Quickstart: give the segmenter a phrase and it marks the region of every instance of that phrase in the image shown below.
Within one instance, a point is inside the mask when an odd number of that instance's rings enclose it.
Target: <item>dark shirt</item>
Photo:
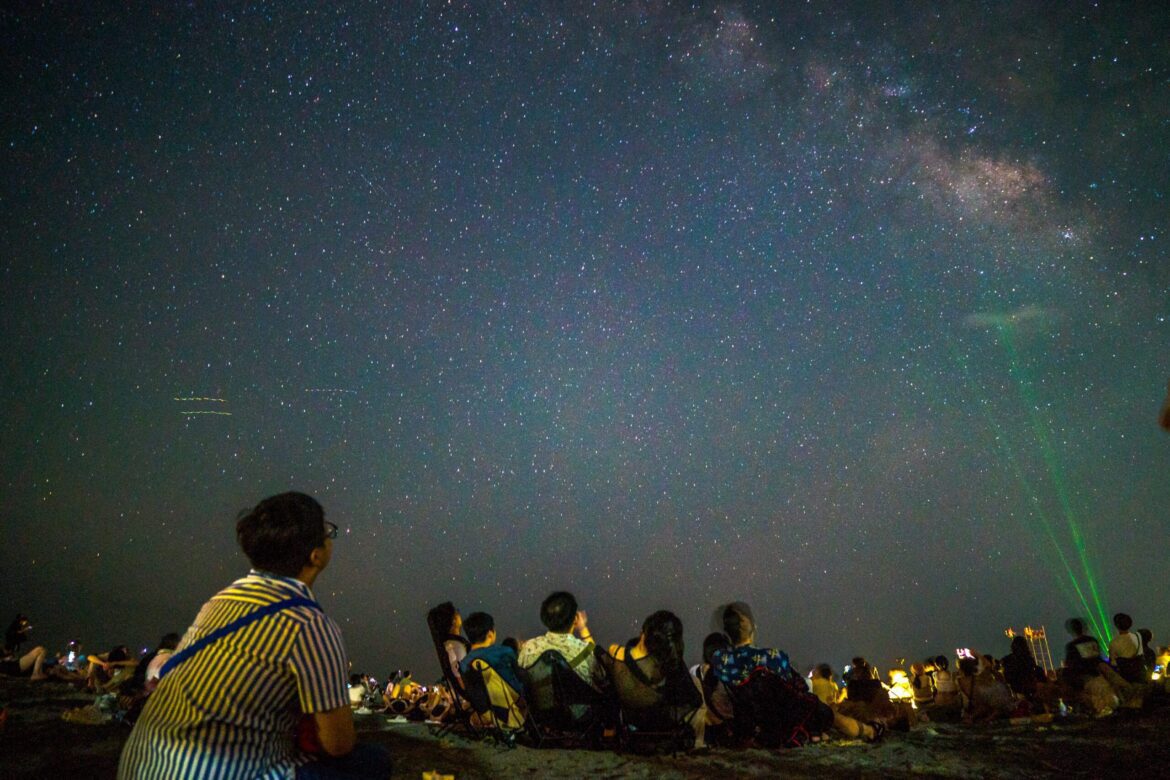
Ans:
[[[1001,659],[1004,678],[1013,692],[1029,697],[1035,693],[1037,683],[1045,679],[1044,673],[1031,656],[1010,654]]]
[[[480,659],[484,661],[506,682],[518,693],[522,694],[524,690],[520,677],[516,653],[509,647],[502,645],[493,645],[488,647],[472,649],[460,663],[460,672],[465,675],[473,660]]]
[[[1102,661],[1100,646],[1097,640],[1090,636],[1082,635],[1066,644],[1065,663],[1066,674],[1076,679],[1095,676],[1099,674],[1099,665]]]

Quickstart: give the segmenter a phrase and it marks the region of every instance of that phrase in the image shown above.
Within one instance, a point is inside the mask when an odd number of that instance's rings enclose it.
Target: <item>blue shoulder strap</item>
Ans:
[[[319,605],[314,601],[303,597],[296,596],[270,604],[249,613],[214,631],[180,651],[172,655],[163,666],[159,676],[160,680],[182,663],[207,646],[227,636],[264,617],[288,608],[303,606],[320,609]]]

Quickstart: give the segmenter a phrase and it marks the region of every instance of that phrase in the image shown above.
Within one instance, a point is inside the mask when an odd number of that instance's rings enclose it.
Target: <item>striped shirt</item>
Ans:
[[[309,759],[295,747],[293,733],[302,713],[324,712],[349,705],[347,686],[348,663],[339,627],[318,608],[298,605],[266,616],[208,645],[169,672],[149,698],[123,750],[118,773],[119,780],[138,780],[195,777],[221,780],[293,778],[297,767]],[[302,581],[254,571],[215,595],[202,608],[180,644],[179,650],[250,612],[276,602],[297,596],[313,600],[311,591]]]

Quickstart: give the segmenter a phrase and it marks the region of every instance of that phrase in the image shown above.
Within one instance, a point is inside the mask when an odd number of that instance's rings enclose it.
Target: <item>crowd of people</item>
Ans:
[[[315,600],[311,588],[330,563],[337,530],[314,499],[296,492],[267,498],[238,517],[235,534],[253,569],[208,600],[184,635],[165,634],[154,650],[137,659],[125,645],[87,656],[76,641],[56,655],[28,642],[33,626],[26,615],[17,615],[6,631],[0,673],[36,680],[64,680],[97,694],[94,710],[67,717],[78,722],[103,722],[115,717],[133,725],[119,764],[120,779],[196,776],[325,778],[387,777],[392,760],[382,747],[357,743],[354,711],[440,722],[469,715],[458,691],[489,677],[508,694],[504,717],[488,717],[495,728],[522,730],[529,726],[525,702],[536,699],[531,673],[551,657],[604,708],[632,717],[665,704],[683,713],[695,746],[795,746],[835,736],[870,742],[922,720],[975,723],[1004,718],[1050,718],[1070,711],[1100,716],[1121,708],[1136,710],[1162,691],[1161,672],[1170,658],[1168,648],[1153,649],[1151,633],[1120,612],[1113,618],[1117,633],[1105,648],[1078,617],[1067,621],[1068,640],[1060,669],[1042,669],[1025,637],[1015,637],[1003,658],[970,652],[894,666],[886,683],[864,657],[855,657],[840,676],[825,662],[798,673],[784,650],[760,644],[751,607],[738,601],[721,608],[722,629],[703,638],[701,664],[686,667],[682,620],[664,609],[647,616],[637,637],[603,647],[593,639],[587,615],[571,592],[555,591],[539,607],[545,633],[525,640],[498,637],[494,617],[480,610],[464,617],[452,603],[439,604],[426,615],[444,673],[436,684],[420,684],[407,672],[397,671],[385,686],[350,670],[340,629]]]
[[[547,632],[524,641],[509,638],[498,644],[493,617],[479,611],[464,619],[450,602],[431,609],[427,622],[442,644],[441,660],[452,670],[458,684],[473,660],[482,659],[507,681],[519,703],[528,695],[525,672],[547,651],[558,653],[583,682],[600,693],[616,689],[619,703],[624,699],[624,681],[615,677],[606,659],[648,661],[641,681],[652,688],[666,686],[671,678],[686,675],[699,693],[692,722],[697,746],[740,743],[744,730],[735,728],[737,692],[763,671],[778,681],[763,694],[776,696],[777,709],[813,743],[833,734],[872,742],[890,728],[905,729],[918,722],[981,723],[1001,719],[1031,719],[1043,722],[1070,712],[1102,717],[1119,709],[1140,710],[1150,696],[1163,694],[1161,671],[1170,660],[1170,648],[1153,649],[1149,629],[1133,630],[1133,618],[1121,612],[1113,617],[1117,633],[1104,649],[1079,617],[1065,623],[1069,636],[1060,668],[1046,669],[1037,662],[1027,637],[1014,636],[1004,657],[961,650],[953,659],[942,655],[890,669],[887,682],[864,657],[854,657],[840,677],[824,662],[797,674],[784,651],[757,645],[755,620],[748,605],[734,602],[722,609],[723,629],[704,638],[702,664],[685,669],[682,622],[670,612],[658,611],[646,618],[640,636],[602,649],[594,642],[585,613],[570,593],[552,593],[541,606],[540,617]],[[419,690],[395,677],[383,691],[367,677],[357,676],[354,683],[362,689],[360,706],[433,721],[456,716],[457,705],[440,684]]]

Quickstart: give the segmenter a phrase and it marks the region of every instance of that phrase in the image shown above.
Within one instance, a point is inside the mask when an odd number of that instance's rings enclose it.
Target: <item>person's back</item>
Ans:
[[[521,668],[531,667],[546,650],[553,650],[562,656],[570,667],[586,682],[595,688],[601,687],[603,677],[594,653],[595,646],[588,628],[586,613],[578,609],[576,599],[569,593],[562,591],[550,594],[541,605],[541,621],[548,630],[546,634],[529,639],[522,645],[518,661]]]
[[[524,691],[515,650],[508,646],[495,643],[496,635],[494,620],[491,615],[482,612],[472,613],[464,625],[471,648],[459,663],[460,674],[464,674],[476,660],[482,660],[492,668],[517,694],[522,695]]]
[[[935,683],[933,674],[928,672],[924,663],[916,663],[911,665],[911,683],[915,705],[920,708],[924,708],[934,703],[935,695]]]
[[[148,699],[123,751],[118,773],[121,780],[212,776],[219,778],[291,778],[313,759],[294,744],[293,735],[303,713],[314,729],[323,761],[350,760],[355,741],[346,683],[348,666],[339,628],[318,606],[309,587],[331,558],[333,535],[316,501],[301,494],[285,494],[267,499],[238,521],[236,535],[255,568],[207,601],[184,637],[176,654],[165,664],[159,685]],[[363,750],[361,758],[388,771],[390,762],[377,750]]]
[[[811,689],[813,694],[826,705],[835,706],[840,698],[840,688],[832,678],[832,670],[828,664],[821,664],[815,669],[811,682]]]
[[[1093,637],[1086,634],[1083,621],[1074,618],[1066,622],[1066,629],[1075,637],[1065,645],[1064,678],[1075,689],[1082,687],[1087,679],[1100,676],[1101,650],[1098,641]]]
[[[1108,654],[1119,675],[1129,683],[1140,683],[1145,681],[1146,671],[1145,666],[1144,647],[1139,633],[1131,631],[1133,621],[1131,617],[1124,613],[1117,613],[1114,617],[1114,623],[1120,632],[1108,643]]]
[[[934,703],[936,707],[948,708],[959,702],[959,694],[954,675],[949,668],[949,661],[946,656],[940,655],[934,659],[935,673],[934,672],[935,692]]]
[[[1038,684],[1044,680],[1043,672],[1035,661],[1025,637],[1016,635],[1012,640],[1010,653],[1001,659],[1001,665],[1005,682],[1013,692],[1026,698],[1030,699],[1035,696]]]

